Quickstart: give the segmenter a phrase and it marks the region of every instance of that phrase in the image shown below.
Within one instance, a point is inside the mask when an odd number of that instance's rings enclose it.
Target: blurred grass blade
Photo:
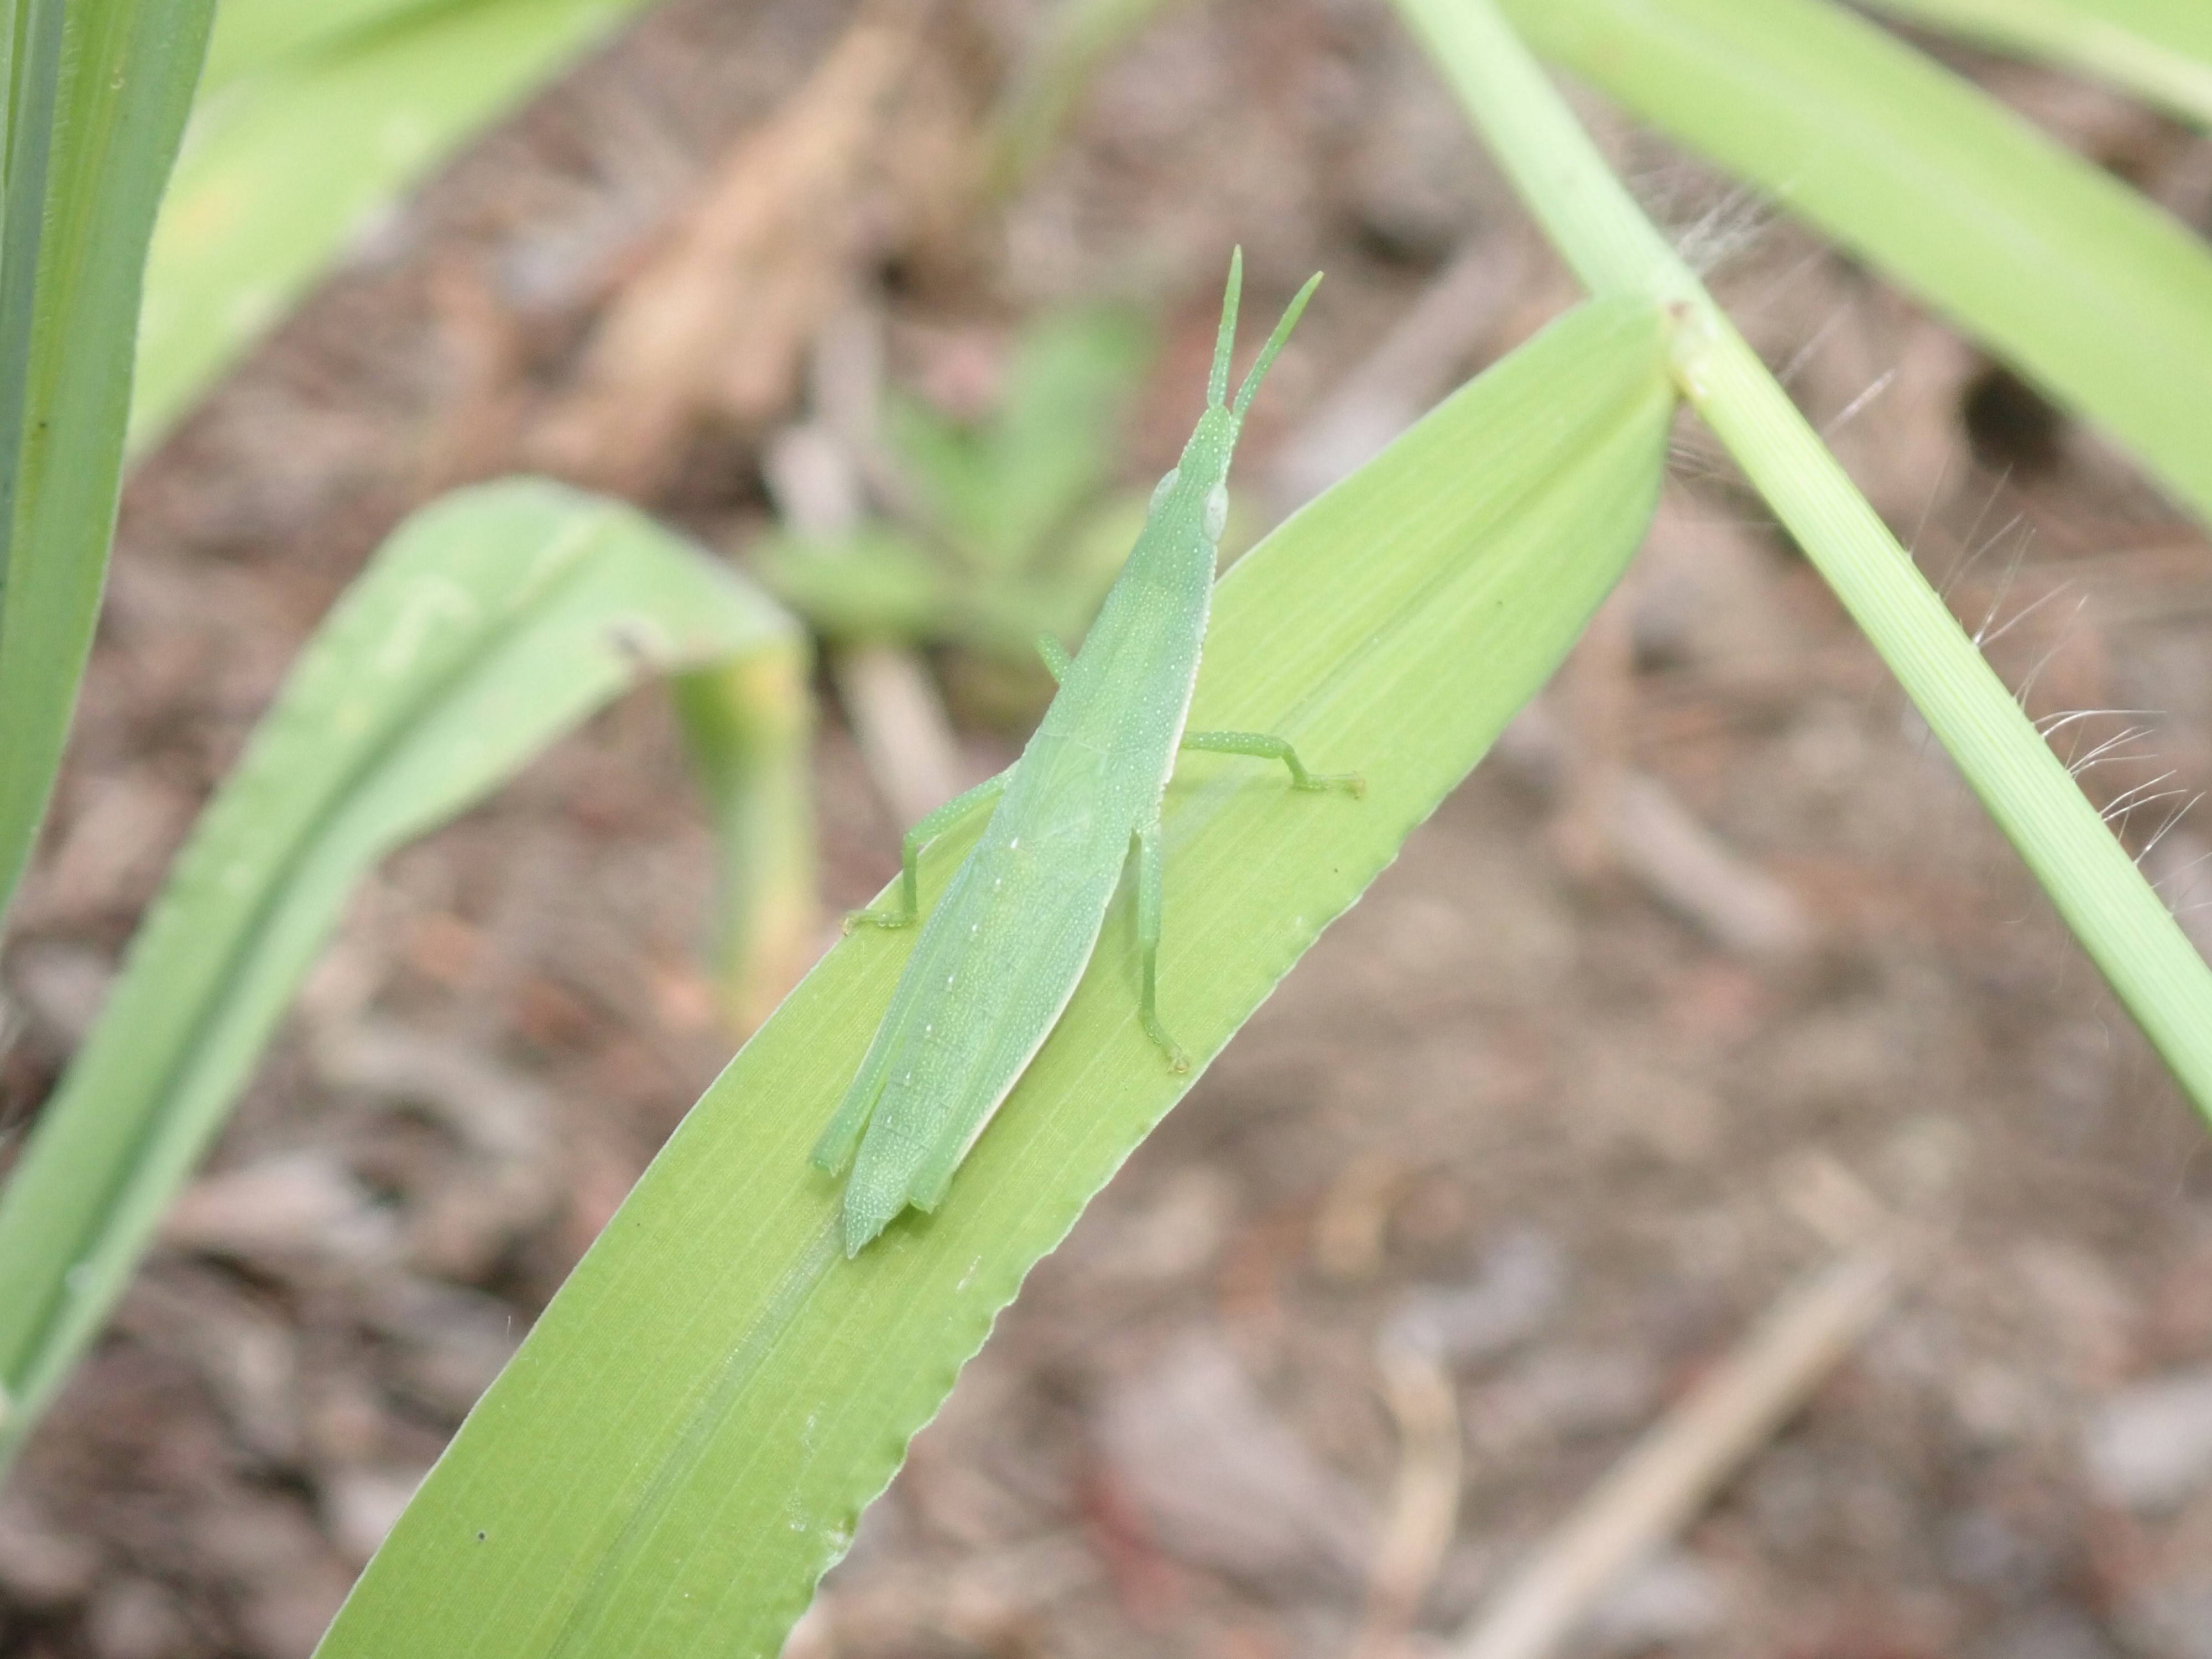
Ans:
[[[1517,188],[1581,279],[1601,295],[1640,295],[1665,307],[1674,378],[1858,624],[2200,1111],[2212,1117],[2212,970],[1989,664],[1759,359],[1631,198],[1492,0],[1396,0]]]
[[[202,104],[221,96],[234,84],[269,70],[298,64],[383,31],[418,27],[462,9],[483,4],[486,0],[319,0],[309,6],[296,0],[221,0],[198,94]]]
[[[433,166],[635,9],[635,0],[227,0],[210,52],[210,84],[198,106],[152,242],[130,441],[134,450],[155,439],[212,380],[284,313],[329,263]]]
[[[323,1659],[465,1652],[477,1659],[774,1654],[813,1589],[1030,1269],[1186,1087],[1139,1029],[1131,907],[1118,903],[1073,1002],[932,1218],[909,1213],[854,1262],[836,1244],[838,1187],[806,1164],[885,1004],[911,939],[866,933],[842,942],[779,1009],[687,1118],[466,1423],[365,1574],[320,1648]],[[1375,462],[1297,514],[1221,580],[1192,721],[1287,733],[1314,764],[1363,769],[1367,798],[1296,795],[1267,769],[1229,757],[1186,755],[1167,798],[1164,998],[1193,1054],[1215,1054],[1330,921],[1354,901],[1559,662],[1640,541],[1656,496],[1673,406],[1656,307],[1632,300],[1583,308],[1454,396]],[[972,835],[925,860],[926,898],[940,890]]]
[[[996,190],[1010,194],[1051,150],[1092,76],[1105,59],[1178,0],[1059,0],[1043,20],[1042,40],[1018,71],[993,120],[992,180]]]
[[[1000,578],[1037,562],[1079,509],[1102,495],[1110,480],[1115,436],[1152,356],[1152,331],[1142,317],[1116,305],[1070,307],[1042,317],[1022,331],[1008,366],[999,407],[988,421],[970,427],[953,422],[916,398],[896,396],[886,407],[887,436],[933,523],[981,575]]]
[[[718,663],[678,676],[672,687],[696,775],[714,823],[719,858],[719,898],[711,957],[725,1024],[741,1036],[756,1030],[805,971],[818,940],[811,764],[813,717],[811,657],[795,632],[773,647],[732,654]]]
[[[749,877],[748,914],[790,931],[790,902],[763,890],[770,879],[810,891],[805,836],[805,647],[789,617],[729,572],[628,508],[532,480],[462,491],[418,514],[396,532],[313,638],[234,774],[207,809],[131,947],[109,1002],[34,1127],[0,1203],[0,1466],[3,1466],[120,1291],[168,1200],[217,1129],[359,875],[380,856],[465,808],[648,671],[694,670],[684,696],[725,824],[750,811],[754,847],[786,859],[784,868]],[[781,792],[780,802],[746,809],[746,792]],[[733,707],[732,697],[782,702],[764,712]]]
[[[1866,0],[1875,9],[1998,50],[2038,58],[2101,79],[2186,121],[2212,129],[2212,7],[2202,0]]]
[[[16,0],[5,9],[5,164],[0,167],[0,915],[3,917],[46,811],[97,612],[115,513],[142,273],[155,210],[170,171],[207,38],[210,0]]]
[[[2203,522],[2212,526],[2212,422],[2204,419],[2204,386],[2212,386],[2212,252],[2174,221],[1964,81],[1860,17],[1816,0],[1505,0],[1504,10],[1539,53],[1591,82],[1668,133],[1754,184],[1922,297],[2051,394],[2124,444]]]

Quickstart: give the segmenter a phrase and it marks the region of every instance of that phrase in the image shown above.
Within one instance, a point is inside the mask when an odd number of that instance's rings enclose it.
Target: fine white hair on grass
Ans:
[[[1732,490],[1740,487],[1742,480],[1726,465],[1726,453],[1703,424],[1685,418],[1674,423],[1668,439],[1668,465],[1669,472],[1687,482],[1709,483]]]
[[[2039,717],[2033,721],[2039,732],[2047,738],[2058,731],[2085,720],[2100,717],[2155,716],[2161,711],[2142,708],[2111,707],[2063,711]]]
[[[1828,319],[1808,337],[1783,367],[1774,372],[1777,381],[1786,388],[1791,386],[1801,374],[1851,313],[1849,306],[1839,305],[1833,308]],[[1804,261],[1786,275],[1793,276],[1806,267]]]
[[[1973,637],[1978,647],[1986,647],[2001,639],[2051,601],[2077,590],[2080,584],[2070,579],[2055,585],[2037,599],[2024,606],[2002,624],[1990,627],[1995,619],[1994,608]],[[2078,599],[2074,615],[2078,616],[2087,602],[2087,595],[2082,593]]]
[[[1706,278],[1760,240],[1772,218],[1772,210],[1759,192],[1747,185],[1736,184],[1726,191],[1692,222],[1669,230],[1669,239],[1679,256],[1701,280]]]
[[[1923,503],[1911,535],[1904,544],[1908,554],[1917,561],[1921,540],[1925,532],[1929,518],[1937,501],[1942,498],[1948,479],[1952,460],[1957,448],[1955,443],[1946,447],[1936,477]],[[1955,568],[1939,587],[1939,596],[1948,598],[1949,583],[1957,574]]]
[[[2177,768],[2168,769],[2123,792],[2100,809],[2100,816],[2107,823],[2124,828],[2130,816],[2142,806],[2183,795],[2187,792],[2180,787],[2160,790],[2157,786],[2169,782],[2179,775]]]
[[[2076,779],[2093,768],[2118,759],[2142,759],[2142,756],[2130,756],[2125,751],[2128,746],[2150,735],[2151,728],[2146,726],[2130,726],[2097,744],[2086,756],[2078,753],[2082,733],[2074,732],[2071,748],[2064,761],[2069,775]],[[2075,712],[2053,718],[2055,723],[2042,729],[2046,739],[2067,725],[2099,715],[2154,715],[2155,711],[2136,709],[2093,709]]]
[[[1938,586],[1938,593],[1948,601],[1954,589],[1993,548],[2000,544],[2021,520],[2017,514],[1988,539],[1981,539],[1981,527],[2010,479],[2009,465],[1999,472],[1984,501],[1960,543],[1960,550]],[[1920,526],[1924,528],[1928,510],[1924,506]],[[1949,454],[1945,457],[1945,471],[1948,475]],[[1939,486],[1944,475],[1939,475]]]
[[[1815,240],[1803,254],[1740,298],[1731,298],[1728,309],[1739,322],[1766,314],[1780,295],[1788,293],[1799,278],[1832,257],[1832,249]],[[1829,321],[1815,331],[1813,341],[1792,358],[1792,368],[1778,376],[1786,386],[1802,364],[1798,359],[1808,356],[1855,308],[1850,301],[1838,303]]]
[[[1889,388],[1898,377],[1899,368],[1893,367],[1878,377],[1819,429],[1823,439],[1830,438],[1846,426]]]
[[[2203,801],[2205,793],[2200,790],[2191,794],[2180,806],[2174,808],[2136,856],[2138,865],[2150,855],[2186,815]],[[2192,860],[2191,865],[2202,860]],[[2183,792],[2171,792],[2177,794]]]
[[[1631,191],[1655,222],[1661,226],[1679,257],[1702,278],[1756,240],[1771,217],[1771,210],[1755,188],[1740,182],[1730,183],[1716,196],[1710,194],[1720,182],[1717,175],[1678,155],[1628,173]],[[1693,205],[1702,198],[1708,203],[1699,210]]]
[[[2160,890],[2171,884],[2177,883],[2212,860],[2212,849],[2209,849],[2171,869],[2149,883],[2154,891]],[[2169,908],[2176,916],[2191,914],[2212,908],[2212,896],[2176,908],[2169,903]],[[2154,836],[2150,846],[2146,848],[2143,856],[2147,857],[2180,816],[2178,812]]]
[[[2024,711],[2029,696],[2043,672],[2056,658],[2066,641],[2066,630],[2081,614],[2087,604],[2087,594],[2080,597],[2067,618],[2054,632],[2051,643],[2022,678],[2014,695],[2016,702]]]

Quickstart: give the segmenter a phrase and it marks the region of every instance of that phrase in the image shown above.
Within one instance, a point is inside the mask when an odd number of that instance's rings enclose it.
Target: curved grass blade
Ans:
[[[2185,121],[2212,129],[2212,10],[2197,0],[1866,0],[1877,10],[2002,52],[2035,58],[2098,77]]]
[[[690,1114],[466,1423],[362,1579],[319,1651],[326,1659],[439,1652],[496,1659],[647,1652],[669,1659],[776,1653],[788,1627],[1027,1272],[1186,1088],[1139,1028],[1131,907],[1117,902],[1090,970],[1060,1022],[932,1216],[909,1212],[854,1262],[837,1247],[838,1183],[807,1166],[890,995],[912,938],[866,933],[837,946],[761,1030]],[[1656,308],[1637,300],[1585,307],[1450,398],[1373,463],[1291,519],[1221,579],[1191,721],[1285,733],[1312,764],[1359,768],[1367,797],[1294,795],[1278,777],[1229,757],[1187,756],[1167,797],[1163,994],[1181,1037],[1203,1066],[1334,918],[1353,902],[1558,663],[1639,542],[1658,489],[1672,408]],[[941,889],[973,836],[951,836],[923,861],[926,901]]]
[[[95,621],[115,514],[141,280],[155,207],[168,176],[205,44],[212,0],[16,0],[4,14],[5,159],[0,165],[0,916],[3,916],[45,813]]]
[[[649,672],[692,672],[693,731],[707,742],[711,795],[726,818],[747,811],[755,848],[801,862],[755,873],[740,907],[789,930],[788,887],[809,892],[804,825],[806,647],[790,618],[727,570],[624,507],[526,480],[463,491],[421,512],[396,532],[311,641],[240,763],[204,813],[136,939],[107,1006],[39,1120],[0,1203],[0,1468],[3,1467],[118,1295],[169,1199],[215,1133],[359,876],[379,857],[477,801],[547,744]],[[765,791],[782,805],[747,805]]]
[[[2203,419],[2203,387],[2212,384],[2212,252],[2174,221],[1964,81],[1861,17],[1817,0],[1508,0],[1504,9],[1538,54],[1569,69],[1884,270],[2041,387],[2126,446],[2201,521],[2212,526],[2212,422]]]
[[[229,3],[210,49],[210,88],[198,106],[152,242],[130,438],[134,451],[154,441],[214,379],[281,317],[346,244],[451,150],[568,63],[641,2],[637,0],[252,0],[234,12]]]

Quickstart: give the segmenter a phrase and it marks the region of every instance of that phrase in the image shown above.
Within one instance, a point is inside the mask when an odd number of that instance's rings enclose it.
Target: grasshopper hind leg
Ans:
[[[1165,1030],[1157,1013],[1157,962],[1163,923],[1163,868],[1159,820],[1157,816],[1134,831],[1137,866],[1137,931],[1141,965],[1140,1021],[1148,1036],[1164,1053],[1172,1071],[1187,1073],[1191,1064],[1187,1054]]]
[[[838,1110],[810,1152],[810,1163],[831,1176],[842,1174],[852,1162],[883,1091],[885,1066],[866,1066],[849,1087]]]

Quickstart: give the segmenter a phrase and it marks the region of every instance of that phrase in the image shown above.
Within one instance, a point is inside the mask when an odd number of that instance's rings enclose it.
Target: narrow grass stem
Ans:
[[[1641,293],[1660,300],[1674,321],[1672,355],[1678,384],[1833,589],[2200,1109],[2212,1115],[2212,975],[2138,870],[1906,553],[1745,341],[1628,194],[1492,0],[1398,0],[1400,10],[1425,43],[1523,197],[1576,272],[1595,294]]]

